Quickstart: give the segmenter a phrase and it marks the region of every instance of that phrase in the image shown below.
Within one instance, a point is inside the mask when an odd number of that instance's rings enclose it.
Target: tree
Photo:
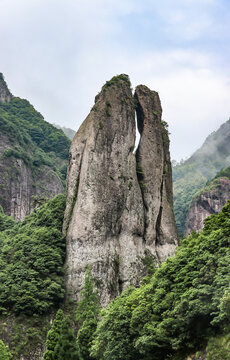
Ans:
[[[0,340],[0,360],[9,360],[13,357],[12,356],[7,345],[4,344],[2,340]]]
[[[55,347],[54,352],[55,356],[54,359],[61,360],[78,360],[79,358],[77,348],[76,340],[70,323],[67,318],[62,324],[60,336],[58,337],[58,341]]]
[[[47,350],[45,352],[43,356],[43,360],[78,360],[76,341],[74,336],[73,331],[69,322],[60,308],[57,313],[52,327],[49,331],[47,335],[46,346]]]
[[[76,320],[81,327],[77,335],[77,346],[78,344],[80,358],[86,360],[93,359],[90,355],[90,348],[94,333],[97,327],[98,317],[100,310],[99,300],[98,295],[94,290],[94,283],[92,274],[91,270],[89,266],[87,266],[85,276],[85,280],[83,288],[80,294],[81,296],[81,300],[78,304],[76,312]]]

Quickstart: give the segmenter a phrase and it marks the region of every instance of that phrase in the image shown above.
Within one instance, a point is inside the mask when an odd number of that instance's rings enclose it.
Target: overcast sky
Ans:
[[[168,122],[171,135],[171,158],[179,160],[189,156],[199,147],[210,132],[214,131],[230,117],[230,0],[0,0],[0,42],[1,46],[0,67],[13,94],[29,100],[43,115],[47,121],[77,130],[93,105],[95,96],[100,90],[103,84],[113,76],[122,73],[129,74],[134,89],[139,84],[144,84],[159,92],[163,109],[163,119]]]

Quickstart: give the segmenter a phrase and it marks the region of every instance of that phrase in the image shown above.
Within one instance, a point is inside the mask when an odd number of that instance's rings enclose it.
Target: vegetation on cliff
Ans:
[[[2,340],[0,340],[0,360],[9,360],[13,357],[12,356],[7,345],[4,344]]]
[[[215,179],[222,177],[224,177],[230,179],[230,166],[229,166],[227,167],[226,167],[222,169],[216,174]]]
[[[5,135],[10,143],[10,147],[6,148],[3,154],[4,158],[13,157],[18,158],[23,160],[25,164],[35,171],[42,165],[46,165],[52,168],[64,182],[66,175],[67,164],[70,141],[62,130],[56,128],[52,125],[45,121],[42,115],[34,109],[34,107],[26,100],[21,99],[17,97],[13,97],[11,101],[6,103],[0,103],[0,130],[2,135]]]
[[[80,360],[89,360],[93,358],[90,355],[90,347],[92,343],[94,333],[96,329],[98,321],[100,310],[99,299],[98,295],[94,290],[94,282],[91,270],[89,266],[87,266],[85,276],[85,280],[83,288],[81,292],[81,299],[77,306],[76,315],[76,322],[80,328],[77,334],[77,341],[79,357]]]

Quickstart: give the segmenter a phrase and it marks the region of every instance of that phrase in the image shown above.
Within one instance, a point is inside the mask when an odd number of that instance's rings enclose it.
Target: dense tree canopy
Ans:
[[[143,285],[138,289],[130,288],[110,304],[103,314],[102,320],[98,326],[92,348],[92,355],[101,360],[135,359],[152,360],[162,360],[169,356],[174,356],[178,353],[186,354],[202,346],[211,334],[214,334],[230,321],[230,291],[229,287],[230,281],[230,201],[218,215],[214,215],[206,220],[204,229],[200,234],[194,233],[188,238],[184,240],[174,256],[162,264],[152,277],[148,284]]]
[[[0,311],[4,313],[8,311],[12,311],[16,314],[22,313],[29,315],[36,313],[41,314],[47,311],[50,307],[58,305],[64,296],[63,265],[65,254],[65,243],[62,233],[62,224],[65,206],[65,195],[58,195],[35,211],[22,222],[16,223],[13,227],[9,228],[9,224],[13,223],[12,219],[0,213],[0,219],[1,229],[6,229],[0,233]]]
[[[70,139],[64,134],[62,130],[57,128],[45,121],[41,114],[35,110],[31,104],[26,100],[15,97],[8,103],[0,103],[0,130],[2,135],[7,137],[11,147],[7,147],[3,153],[4,158],[14,157],[22,159],[26,165],[30,167],[33,171],[37,171],[40,165],[46,165],[52,168],[60,177],[64,183],[69,152],[70,143],[71,143]]]

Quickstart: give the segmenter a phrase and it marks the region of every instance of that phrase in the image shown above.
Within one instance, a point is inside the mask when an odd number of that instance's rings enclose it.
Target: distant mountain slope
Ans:
[[[73,138],[76,133],[76,131],[70,128],[62,127],[56,124],[54,124],[52,125],[58,129],[61,129],[67,137],[71,140],[73,140]]]
[[[12,96],[9,91],[5,82],[2,74],[0,74],[0,204],[3,208],[6,214],[11,215],[16,219],[21,220],[32,211],[31,210],[42,197],[52,198],[59,193],[63,192],[65,181],[70,141],[62,131],[45,121],[42,115],[34,109],[28,101]]]
[[[218,214],[221,209],[227,202],[230,198],[230,166],[223,169],[217,174],[213,180],[212,180],[194,196],[190,205],[188,211],[186,219],[186,224],[185,235],[188,236],[193,231],[200,231],[203,227],[205,219],[209,216],[213,214]]]
[[[219,170],[229,165],[230,163],[230,119],[219,128],[219,129],[208,136],[201,148],[196,151],[191,157],[182,164],[173,167],[174,198],[174,208],[176,221],[180,235],[184,235],[187,211],[191,201],[196,192],[206,185],[207,181],[214,177]]]

